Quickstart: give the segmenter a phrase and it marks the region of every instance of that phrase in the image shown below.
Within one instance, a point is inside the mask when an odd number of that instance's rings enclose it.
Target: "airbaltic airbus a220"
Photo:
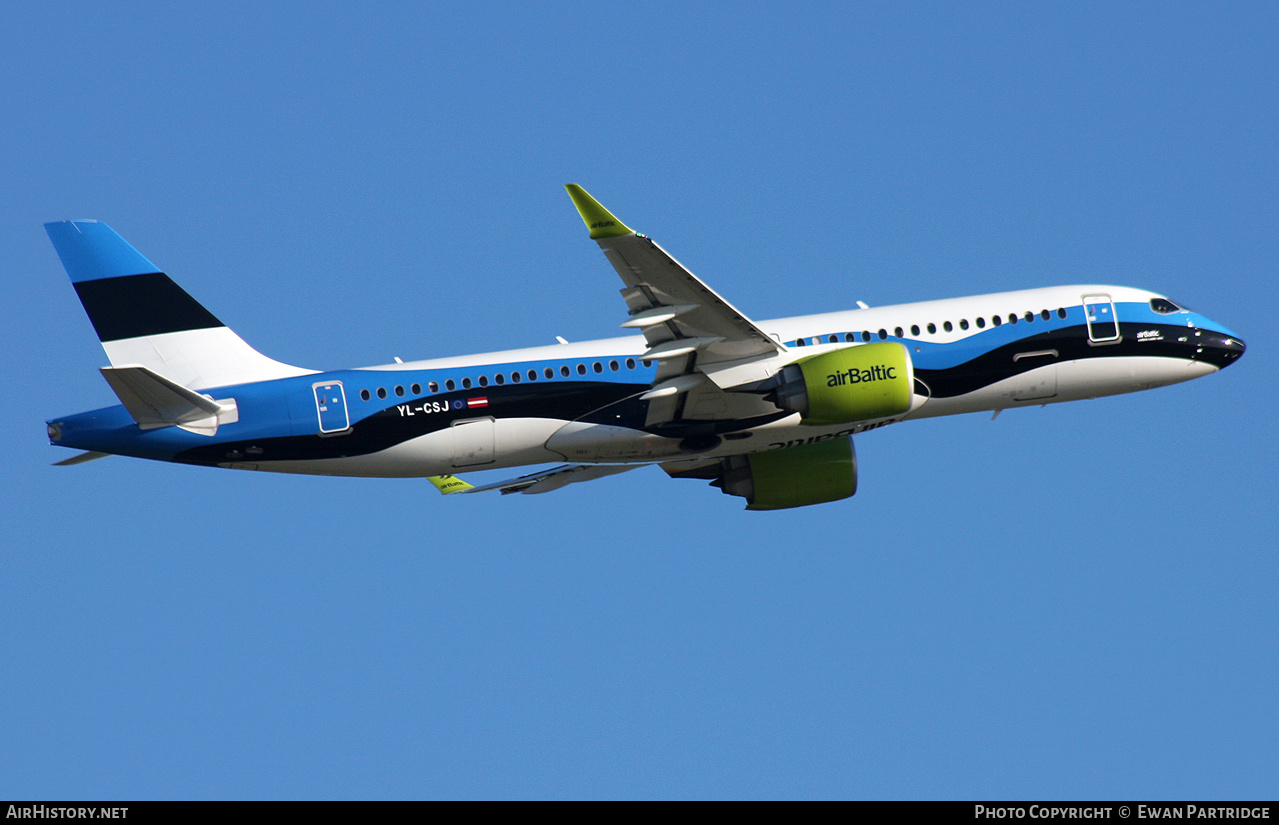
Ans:
[[[111,454],[238,469],[341,476],[427,477],[445,494],[490,491],[537,493],[653,463],[677,478],[706,479],[756,510],[791,508],[848,498],[858,486],[852,435],[909,419],[1037,405],[1144,390],[1204,376],[1234,363],[1246,346],[1232,331],[1153,292],[1108,285],[1063,286],[752,322],[647,237],[632,231],[576,184],[566,187],[582,218],[624,284],[626,337],[329,372],[289,366],[258,353],[106,225],[92,221],[53,222],[45,226],[112,364],[100,370],[122,404],[48,421],[50,442],[86,452],[58,463],[72,464]],[[556,462],[568,463],[499,483],[475,487],[453,473]]]

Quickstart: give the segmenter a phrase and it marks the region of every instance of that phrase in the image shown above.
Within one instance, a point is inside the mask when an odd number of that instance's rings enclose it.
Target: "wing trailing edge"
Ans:
[[[569,464],[481,486],[474,486],[454,476],[449,475],[428,477],[429,481],[443,494],[486,492],[496,490],[505,495],[513,493],[536,494],[550,492],[572,483],[587,481],[628,471],[647,464]]]

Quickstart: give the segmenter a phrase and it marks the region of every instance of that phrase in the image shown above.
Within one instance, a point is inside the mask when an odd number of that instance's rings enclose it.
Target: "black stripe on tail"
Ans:
[[[100,339],[104,342],[190,330],[226,326],[161,271],[154,273],[112,277],[76,282],[74,287]]]

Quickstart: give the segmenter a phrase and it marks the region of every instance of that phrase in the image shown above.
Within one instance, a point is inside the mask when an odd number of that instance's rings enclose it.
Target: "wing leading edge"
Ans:
[[[504,495],[513,493],[538,494],[552,491],[572,483],[587,481],[636,469],[647,464],[569,464],[554,467],[541,471],[481,486],[475,486],[455,476],[449,475],[428,477],[429,481],[444,495],[460,493],[474,493],[498,490]]]
[[[621,293],[630,315],[621,327],[641,330],[649,348],[641,358],[659,363],[655,380],[644,398],[650,402],[647,424],[653,426],[679,419],[694,420],[758,415],[754,400],[724,392],[714,379],[715,373],[769,359],[786,351],[786,347],[766,333],[649,238],[630,229],[577,184],[567,184],[566,189],[588,229],[624,283]]]
[[[649,348],[640,358],[658,363],[656,376],[650,389],[640,397],[649,403],[646,426],[657,427],[674,422],[744,420],[778,414],[777,408],[754,394],[727,392],[720,386],[724,375],[739,377],[764,378],[771,372],[765,364],[788,349],[765,332],[650,239],[627,226],[577,184],[565,186],[584,223],[622,280],[629,318],[620,326],[641,331]],[[570,484],[625,472],[648,464],[569,464],[477,487],[451,474],[428,478],[443,495],[492,491],[532,494],[548,492]],[[685,477],[684,467],[704,464],[710,474],[693,477],[717,478],[725,471],[719,458],[697,462],[665,462],[662,466],[675,477]]]

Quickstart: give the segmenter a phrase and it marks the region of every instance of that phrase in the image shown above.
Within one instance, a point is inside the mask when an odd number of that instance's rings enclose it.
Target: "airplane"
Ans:
[[[622,280],[627,336],[326,372],[287,365],[260,354],[103,222],[77,220],[45,224],[50,237],[111,363],[100,370],[121,404],[47,421],[50,443],[85,451],[57,464],[78,464],[111,454],[234,469],[336,476],[426,478],[445,495],[491,491],[534,494],[654,464],[674,478],[704,479],[754,510],[786,509],[846,499],[858,490],[853,436],[903,421],[1093,398],[1175,384],[1215,372],[1237,361],[1246,345],[1233,331],[1156,293],[1122,286],[1087,284],[1023,290],[818,314],[755,322],[745,316],[644,234],[634,232],[575,183],[565,186],[584,224]],[[551,463],[555,466],[496,483],[473,485],[455,474]]]

